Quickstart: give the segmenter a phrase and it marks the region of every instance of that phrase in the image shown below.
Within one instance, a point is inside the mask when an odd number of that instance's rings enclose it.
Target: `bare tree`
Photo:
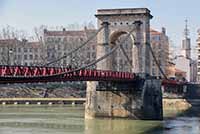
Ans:
[[[6,65],[14,64],[14,50],[16,50],[16,44],[18,43],[18,39],[23,39],[27,37],[27,33],[23,30],[18,30],[13,27],[9,25],[7,25],[3,27],[0,30],[0,36],[2,40],[0,45],[1,49],[0,53],[1,55],[0,59],[0,64],[5,64],[3,65],[8,64]]]

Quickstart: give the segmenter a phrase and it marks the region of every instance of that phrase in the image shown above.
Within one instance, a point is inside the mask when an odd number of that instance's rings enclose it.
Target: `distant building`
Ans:
[[[186,23],[184,33],[184,38],[182,42],[181,53],[181,54],[176,56],[174,60],[175,64],[176,64],[176,68],[181,70],[185,72],[186,72],[186,80],[190,82],[196,82],[197,71],[196,66],[196,61],[195,61],[191,59],[191,44],[189,36],[189,30],[187,24],[187,20]]]
[[[175,78],[176,77],[176,73],[175,75],[176,71],[175,64],[173,62],[169,62],[168,65],[167,70],[166,68],[166,73],[168,78]]]
[[[179,69],[175,68],[175,76],[176,80],[183,81],[187,80],[184,78],[188,77],[186,75],[187,73],[186,72]]]
[[[166,73],[168,74],[168,78],[171,79],[173,79],[181,81],[185,81],[186,79],[186,74],[188,74],[184,71],[177,68],[176,67],[176,66],[173,62],[169,62],[168,65],[168,69],[167,67]]]
[[[198,34],[197,45],[197,57],[198,55],[197,60],[197,81],[200,82],[200,30],[198,30]]]
[[[20,41],[16,39],[1,39],[0,42],[0,56],[1,54],[0,59],[0,64],[3,65],[12,65],[14,64],[14,60],[13,55],[14,55],[13,51],[15,47],[16,46],[20,45],[21,41]]]
[[[177,56],[174,60],[176,65],[176,68],[185,72],[186,72],[186,78],[188,81],[192,81],[190,80],[192,79],[190,75],[191,73],[191,66],[190,65],[191,59],[187,58],[182,55]]]
[[[182,40],[181,55],[189,59],[191,59],[191,39],[189,37],[189,31],[187,23],[187,19],[186,22],[184,32],[184,39]]]
[[[26,40],[22,40],[22,41],[15,39],[4,39],[0,40],[0,64],[3,65],[27,65],[25,66],[39,65],[42,63],[42,59],[41,56],[42,52],[41,44],[38,42],[29,42]]]
[[[44,31],[44,42],[46,53],[46,63],[48,63],[54,61],[54,60],[64,56],[72,50],[80,46],[90,37],[97,31],[93,29],[89,29],[85,28],[84,30],[76,31],[67,31],[64,29],[61,31],[50,31],[46,29]],[[69,65],[73,67],[79,67],[84,65],[96,59],[96,36],[94,39],[90,41],[87,45],[83,47],[76,52],[61,60],[51,65],[53,66],[67,66]]]
[[[160,32],[153,29],[150,30],[151,48],[152,46],[153,51],[158,62],[158,63],[165,74],[168,76],[167,71],[169,64],[169,40],[167,35],[166,34],[166,29],[164,28],[163,27],[161,32]],[[156,64],[156,63],[153,58],[152,56],[152,60],[151,65],[152,69],[151,74],[154,76],[162,76],[162,75],[157,65]]]
[[[44,42],[46,54],[46,63],[52,62],[53,61],[58,58],[62,57],[68,53],[73,49],[76,48],[81,45],[98,30],[84,28],[83,30],[75,31],[71,31],[64,29],[60,31],[52,31],[45,29],[44,32]],[[67,57],[59,61],[51,65],[53,66],[66,66],[70,65],[73,67],[79,67],[89,63],[94,60],[96,59],[97,38],[95,37],[94,39],[90,41],[87,45],[82,48],[77,51],[79,52],[74,53]],[[162,32],[154,31],[156,30],[151,30],[151,41],[153,49],[158,60],[160,65],[165,73],[168,65],[169,56],[169,43],[165,28],[162,28]],[[132,47],[134,44],[133,40],[130,38],[126,40],[122,46],[130,60],[129,62],[124,55],[122,50],[120,48],[109,57],[114,59],[113,60],[114,67],[113,70],[118,71],[131,71],[131,67],[129,63],[130,62],[132,62]],[[152,72],[154,76],[161,76],[160,72],[154,61],[152,63],[152,68],[153,66]],[[120,43],[120,41],[126,36],[122,34],[119,38],[115,43]]]

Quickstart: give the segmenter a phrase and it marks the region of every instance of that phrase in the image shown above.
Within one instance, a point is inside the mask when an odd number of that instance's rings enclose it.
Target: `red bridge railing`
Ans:
[[[106,70],[91,70],[89,69],[81,70],[73,72],[73,69],[69,68],[49,67],[26,66],[25,66],[0,66],[0,83],[25,83],[44,82],[50,82],[69,81],[101,81],[99,80],[108,81],[133,81],[135,77],[136,76],[132,73],[128,72],[121,72]],[[71,73],[66,73],[66,72],[70,72]]]
[[[75,71],[72,70],[75,70],[70,68],[52,67],[31,66],[0,66],[0,84],[3,83],[26,83],[47,82],[51,82],[72,81],[123,81],[133,81],[136,79],[136,75],[134,73],[126,72],[120,72],[108,70],[95,70],[87,69]],[[184,84],[183,82],[179,82],[175,80],[162,80],[162,85],[179,85]]]

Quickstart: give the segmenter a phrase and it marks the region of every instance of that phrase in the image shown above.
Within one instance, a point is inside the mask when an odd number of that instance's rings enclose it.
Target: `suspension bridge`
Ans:
[[[88,38],[88,40],[78,47],[72,50],[64,56],[54,60],[42,66],[8,66],[0,65],[0,84],[13,83],[25,83],[48,82],[75,81],[87,81],[87,92],[85,116],[87,118],[102,116],[111,117],[129,117],[139,119],[162,119],[162,102],[161,85],[181,85],[182,83],[172,80],[168,80],[156,59],[150,44],[149,29],[150,25],[149,22],[152,17],[149,10],[145,8],[134,8],[132,9],[102,9],[98,10],[96,15],[98,22],[98,26],[99,28],[95,34]],[[97,45],[96,60],[93,61],[86,65],[81,66],[77,68],[53,67],[49,67],[50,65],[59,61],[69,56],[85,46],[97,36]],[[119,49],[121,49],[132,69],[132,72],[124,72],[112,71],[114,66],[113,61],[115,57],[111,55]],[[150,56],[151,54],[164,78],[161,81],[150,76]],[[123,45],[128,38],[132,38],[133,42],[133,50],[134,56],[128,57],[125,50],[123,49]],[[120,41],[118,40],[121,35],[127,35]],[[98,67],[96,69],[90,69],[88,68],[95,65]],[[126,90],[121,91],[122,88]]]

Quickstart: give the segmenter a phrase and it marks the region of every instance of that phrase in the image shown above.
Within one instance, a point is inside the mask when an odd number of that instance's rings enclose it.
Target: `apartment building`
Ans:
[[[200,30],[198,30],[198,39],[196,40],[197,42],[197,57],[198,55],[197,60],[197,81],[200,82]]]
[[[80,46],[90,37],[96,32],[96,31],[97,30],[84,28],[84,30],[76,31],[67,31],[64,29],[60,31],[52,31],[45,29],[44,32],[44,40],[46,55],[46,63],[52,62],[53,61],[65,55],[71,51],[71,50]],[[67,57],[51,65],[54,66],[67,66],[69,65],[73,67],[79,67],[84,65],[96,59],[96,38],[95,38],[92,40],[86,45],[77,51],[78,52],[73,53]]]
[[[169,75],[167,70],[169,66],[169,40],[167,35],[166,34],[166,29],[164,28],[163,27],[161,32],[160,32],[156,30],[152,29],[150,30],[150,34],[151,46],[155,56],[157,60],[159,65],[163,71],[166,75],[167,76]],[[152,61],[151,62],[151,75],[156,76],[162,76],[162,75],[154,59],[152,58],[154,57],[151,57]]]
[[[3,39],[1,40],[0,41],[0,65],[27,65],[25,66],[40,65],[42,62],[42,47],[41,43],[37,42],[28,42],[27,40],[23,40],[21,41],[17,39]]]

